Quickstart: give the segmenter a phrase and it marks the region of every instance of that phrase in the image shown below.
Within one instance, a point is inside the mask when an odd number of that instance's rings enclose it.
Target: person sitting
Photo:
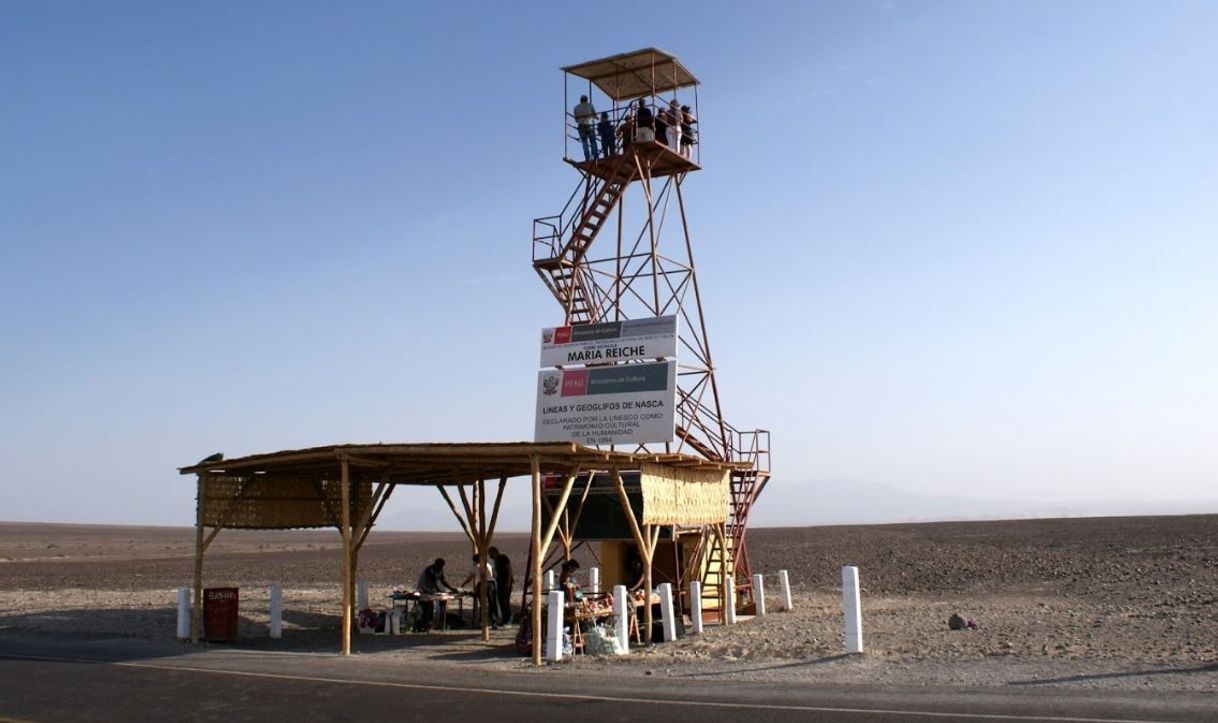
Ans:
[[[564,591],[567,602],[575,602],[580,586],[575,579],[575,574],[580,568],[579,562],[573,559],[565,561],[562,565],[558,582],[560,587]]]
[[[420,596],[419,605],[421,614],[416,626],[416,631],[426,631],[431,629],[435,617],[436,603],[430,596],[438,594],[446,590],[452,593],[456,593],[457,589],[451,586],[447,581],[444,574],[445,560],[438,557],[434,562],[423,570],[416,583],[416,588]],[[446,609],[441,601],[440,614],[444,614]]]

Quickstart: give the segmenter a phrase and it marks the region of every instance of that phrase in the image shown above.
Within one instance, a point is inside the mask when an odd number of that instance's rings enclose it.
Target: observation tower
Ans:
[[[730,477],[730,513],[726,524],[699,530],[672,530],[672,536],[700,532],[697,543],[676,554],[676,581],[700,579],[705,601],[724,600],[724,574],[732,575],[738,595],[735,605],[743,610],[751,604],[751,574],[745,538],[750,509],[770,478],[769,431],[757,429],[742,432],[724,418],[694,261],[694,244],[684,186],[689,174],[702,170],[703,124],[698,105],[698,80],[675,56],[653,47],[564,67],[563,160],[579,175],[575,187],[559,213],[533,220],[532,266],[561,308],[563,325],[573,326],[677,315],[679,323],[675,437],[673,443],[645,445],[622,451],[691,454],[711,461],[741,463]],[[596,112],[589,122],[587,103]]]

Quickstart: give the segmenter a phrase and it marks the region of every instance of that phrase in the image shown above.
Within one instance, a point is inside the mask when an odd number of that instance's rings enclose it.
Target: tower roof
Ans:
[[[666,92],[698,84],[697,80],[680,62],[676,57],[662,50],[652,47],[561,68],[565,72],[589,80],[614,101],[628,100],[644,96]]]

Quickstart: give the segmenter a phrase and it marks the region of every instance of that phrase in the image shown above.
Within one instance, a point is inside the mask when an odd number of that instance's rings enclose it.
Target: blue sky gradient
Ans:
[[[0,8],[0,244],[0,446],[8,463],[0,494],[0,519],[190,524],[194,489],[173,470],[218,450],[233,455],[348,441],[526,440],[532,433],[537,330],[561,320],[530,266],[530,219],[558,212],[578,177],[561,161],[562,65],[652,45],[675,52],[699,78],[704,170],[686,180],[685,195],[724,408],[732,424],[773,429],[776,476],[754,517],[762,525],[813,520],[825,488],[884,483],[915,494],[1053,502],[1170,500],[1218,510],[1218,260],[1218,5],[1206,2],[892,2],[714,3],[673,10],[674,23],[629,21],[654,16],[656,5],[547,3],[4,3]],[[401,495],[393,520],[419,525],[432,504]]]

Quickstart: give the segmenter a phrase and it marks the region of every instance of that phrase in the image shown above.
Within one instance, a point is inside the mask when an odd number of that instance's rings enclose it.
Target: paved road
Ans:
[[[1139,696],[1127,699],[1054,690],[1002,692],[934,692],[846,686],[805,688],[668,679],[663,677],[604,678],[567,671],[540,671],[524,673],[463,672],[459,665],[430,666],[379,659],[343,659],[331,656],[223,652],[138,658],[130,655],[105,655],[105,649],[58,650],[56,657],[0,646],[0,721],[267,721],[287,720],[297,723],[313,721],[469,721],[493,715],[497,723],[533,723],[540,720],[586,719],[601,723],[642,720],[697,720],[702,723],[759,723],[799,721],[846,723],[902,721],[1074,721],[1218,721],[1218,702],[1203,696]]]

